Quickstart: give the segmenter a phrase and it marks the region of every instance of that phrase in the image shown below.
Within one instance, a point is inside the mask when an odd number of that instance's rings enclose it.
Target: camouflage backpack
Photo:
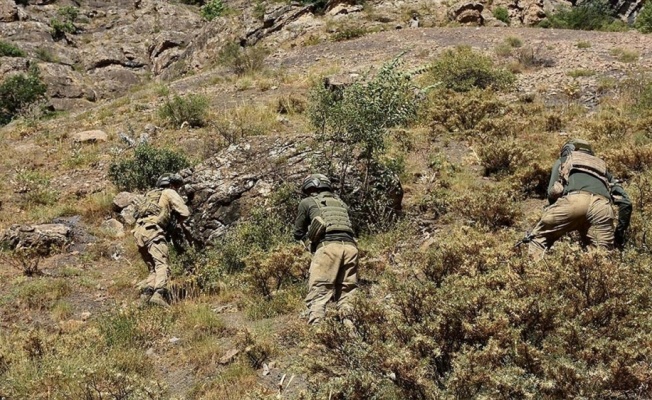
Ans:
[[[161,210],[160,206],[158,204],[160,198],[163,191],[162,189],[155,189],[142,196],[137,197],[134,201],[134,216],[136,220],[138,220],[150,216],[156,216],[160,214]]]

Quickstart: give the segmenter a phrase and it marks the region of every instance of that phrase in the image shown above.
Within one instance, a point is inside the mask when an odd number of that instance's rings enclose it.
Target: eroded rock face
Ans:
[[[210,243],[225,233],[231,225],[242,217],[246,217],[251,209],[262,204],[282,184],[296,185],[298,191],[303,178],[314,170],[315,160],[322,158],[321,153],[314,151],[312,139],[308,136],[297,136],[286,138],[259,137],[248,142],[232,146],[222,151],[198,166],[180,172],[186,182],[184,193],[187,197],[192,213],[189,223],[197,242]],[[386,179],[382,182],[371,181],[369,185],[382,185],[383,202],[389,211],[400,212],[403,193],[399,180],[395,179]],[[365,166],[361,164],[348,167],[348,177],[344,185],[334,181],[334,187],[344,187],[343,196],[356,196],[363,184],[365,173]]]
[[[44,255],[58,249],[62,249],[71,242],[72,236],[72,231],[68,226],[58,223],[52,224],[28,225],[13,225],[4,232],[0,238],[0,243],[10,249],[34,249],[39,253]]]
[[[481,3],[477,2],[463,2],[455,5],[449,9],[449,18],[453,21],[455,21],[461,24],[466,24],[483,25],[484,21],[482,14],[484,7]]]

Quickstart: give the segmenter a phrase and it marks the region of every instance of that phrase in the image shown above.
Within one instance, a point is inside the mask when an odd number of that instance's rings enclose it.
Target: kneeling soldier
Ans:
[[[616,202],[619,210],[618,228],[619,240],[623,240],[624,232],[629,224],[629,216],[631,212],[631,203],[621,186],[616,184],[612,176],[607,171],[605,162],[594,155],[590,143],[579,139],[572,139],[562,147],[560,157],[553,166],[548,188],[548,198],[550,205],[545,211],[541,219],[529,235],[529,252],[537,260],[543,257],[544,251],[548,249],[563,235],[572,231],[578,231],[584,247],[611,249],[614,244],[614,211],[612,207],[612,195],[618,195]]]
[[[330,179],[321,174],[314,174],[305,178],[301,190],[307,197],[300,202],[295,224],[294,239],[301,240],[310,239],[313,256],[309,273],[309,291],[305,300],[308,308],[308,323],[313,324],[318,323],[324,318],[327,304],[332,297],[336,303],[341,316],[345,317],[351,306],[351,299],[357,288],[357,269],[358,253],[347,205],[337,196],[332,191]]]

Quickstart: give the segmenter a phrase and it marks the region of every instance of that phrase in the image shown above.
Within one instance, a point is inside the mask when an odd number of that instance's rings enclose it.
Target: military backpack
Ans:
[[[161,213],[161,208],[158,204],[163,190],[161,189],[155,189],[142,196],[137,197],[134,201],[134,216],[136,220],[137,220],[151,216],[157,216]]]

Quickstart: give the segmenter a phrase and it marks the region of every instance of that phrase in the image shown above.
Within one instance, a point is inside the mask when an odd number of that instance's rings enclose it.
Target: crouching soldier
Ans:
[[[614,245],[614,211],[612,207],[612,189],[619,194],[619,200],[615,201],[619,208],[619,224],[618,229],[620,240],[624,240],[624,233],[628,226],[631,212],[631,202],[620,185],[614,185],[614,179],[607,171],[606,164],[603,160],[595,156],[589,143],[579,139],[572,139],[562,147],[559,158],[553,166],[548,187],[548,195],[549,205],[538,223],[527,238],[529,242],[529,253],[537,260],[542,258],[546,250],[565,234],[574,231],[579,231],[583,247],[611,249]]]
[[[157,189],[149,191],[146,195],[135,202],[135,212],[136,224],[133,232],[139,252],[149,270],[149,276],[136,285],[141,292],[141,301],[165,307],[169,307],[167,292],[167,284],[169,275],[168,258],[168,245],[166,239],[166,231],[170,226],[172,219],[176,218],[178,224],[183,226],[183,222],[189,215],[189,209],[177,191],[183,184],[182,178],[177,174],[162,174],[156,183]]]
[[[351,306],[352,297],[357,289],[357,272],[358,252],[348,211],[347,205],[337,196],[332,191],[330,180],[323,174],[312,174],[305,178],[301,188],[306,197],[299,204],[295,225],[294,238],[301,241],[310,239],[313,256],[309,272],[309,291],[305,300],[308,310],[308,323],[313,324],[320,322],[325,316],[327,302],[332,299],[337,302],[337,309],[344,319]]]

